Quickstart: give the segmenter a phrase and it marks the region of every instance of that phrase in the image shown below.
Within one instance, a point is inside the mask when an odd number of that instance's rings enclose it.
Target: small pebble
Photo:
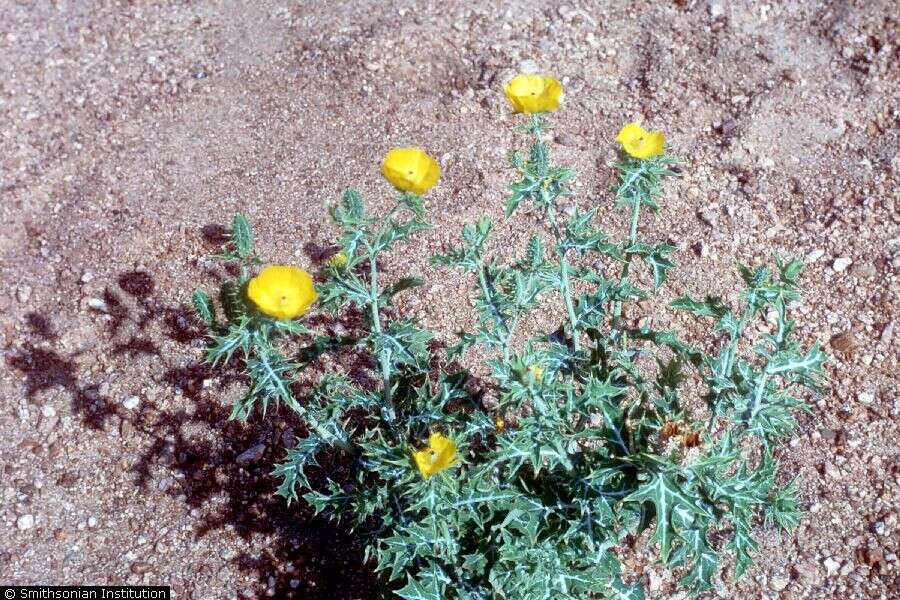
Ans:
[[[16,525],[19,530],[23,531],[31,529],[35,523],[35,519],[33,515],[27,514],[19,517],[16,522]]]
[[[863,279],[870,279],[877,276],[877,269],[870,263],[858,263],[853,265],[851,272],[855,277]]]
[[[245,466],[253,463],[261,459],[265,452],[266,448],[265,444],[260,443],[246,450],[236,457],[236,462],[238,465]]]
[[[530,59],[524,59],[519,64],[519,72],[524,73],[536,73],[538,70],[538,65],[534,60]]]
[[[841,564],[830,557],[825,559],[823,563],[825,567],[827,572],[827,576],[831,576],[836,575],[839,571]]]
[[[108,307],[105,301],[99,298],[90,298],[87,302],[87,306],[91,309],[96,310],[102,312],[106,312]]]
[[[577,140],[571,135],[564,133],[558,133],[555,137],[555,142],[561,145],[570,147],[577,146]]]
[[[719,216],[719,207],[717,203],[712,203],[698,210],[697,215],[702,221],[712,227],[717,227]]]
[[[846,268],[852,264],[852,259],[845,257],[839,257],[834,260],[832,267],[835,272],[843,272]]]
[[[815,262],[825,254],[825,251],[822,249],[814,249],[805,256],[805,263],[811,263]]]
[[[142,561],[135,561],[130,566],[130,571],[135,574],[141,575],[150,571],[152,567],[150,563]]]
[[[836,350],[842,352],[848,352],[853,349],[856,345],[855,337],[852,332],[843,332],[832,337],[829,344]]]
[[[22,285],[18,286],[16,293],[17,300],[21,303],[26,303],[30,298],[32,293],[32,289],[29,285]]]
[[[774,575],[769,581],[769,585],[772,590],[780,592],[786,588],[790,582],[788,575]]]
[[[127,410],[132,410],[138,407],[140,403],[140,399],[136,396],[132,396],[125,399],[122,404],[124,408],[129,409]]]

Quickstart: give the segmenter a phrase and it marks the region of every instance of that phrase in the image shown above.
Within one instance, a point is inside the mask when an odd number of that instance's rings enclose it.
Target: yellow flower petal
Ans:
[[[552,77],[540,75],[520,74],[515,77],[504,86],[504,92],[510,104],[515,112],[531,114],[529,113],[551,112],[557,109],[564,96],[563,88],[559,81]]]
[[[309,274],[302,270],[292,266],[276,266],[268,267],[250,281],[247,288],[247,294],[250,299],[263,314],[279,319],[289,320],[304,314],[317,297],[313,282]]]
[[[440,175],[440,168],[436,161],[422,150],[414,147],[391,149],[385,157],[382,166],[382,174],[394,187],[402,191],[423,195],[438,182]]]
[[[644,129],[637,123],[633,122],[622,127],[615,140],[622,144],[624,150],[631,156],[642,160],[664,154],[665,137],[663,133],[659,131],[648,131]]]
[[[426,479],[435,474],[457,463],[456,453],[457,449],[455,443],[450,439],[439,433],[432,433],[429,438],[428,443],[428,447],[422,450],[413,452],[413,457],[415,464],[422,476]]]

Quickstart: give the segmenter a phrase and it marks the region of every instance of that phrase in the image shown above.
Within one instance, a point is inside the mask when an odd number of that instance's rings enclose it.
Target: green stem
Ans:
[[[755,311],[756,295],[755,291],[751,291],[746,304],[744,311],[735,328],[734,332],[731,337],[726,353],[725,365],[723,371],[726,376],[730,376],[736,355],[737,351],[737,346],[749,319]],[[707,429],[711,431],[715,421],[716,415],[714,411],[708,422]],[[766,374],[763,379],[763,386],[767,376]]]
[[[540,143],[540,132],[543,126],[542,122],[542,118],[540,113],[531,113],[531,119],[530,130],[536,141],[536,143]]]
[[[312,428],[319,437],[327,442],[334,442],[336,445],[349,454],[356,455],[356,451],[347,440],[339,437],[323,428],[315,417],[311,415],[307,409],[298,403],[294,408],[299,415],[304,419],[305,424]]]
[[[508,323],[506,317],[495,304],[491,287],[487,279],[486,269],[483,262],[479,261],[478,274],[479,285],[483,296],[492,310],[495,321],[498,325],[502,327],[504,335],[503,346],[504,359],[508,361],[510,354],[510,340],[515,323],[511,327]]]
[[[366,243],[369,252],[370,274],[370,307],[373,332],[380,337],[382,333],[382,326],[380,316],[379,303],[380,291],[378,287],[378,276],[376,258],[376,254],[370,244]],[[385,408],[389,421],[393,424],[396,419],[396,411],[393,403],[390,364],[390,352],[385,347],[378,355],[384,391]]]
[[[758,384],[752,403],[748,407],[746,415],[745,423],[748,427],[751,420],[752,421],[758,411],[760,402],[766,386],[769,376],[769,372],[763,372]]]
[[[345,440],[326,430],[320,423],[318,418],[311,414],[306,407],[295,399],[289,388],[289,382],[284,380],[273,366],[272,358],[279,359],[280,355],[265,335],[258,331],[253,334],[255,354],[258,360],[263,364],[271,379],[284,386],[283,396],[292,400],[290,407],[303,418],[306,425],[318,434],[321,439],[334,443],[349,454],[355,454],[353,447]]]
[[[637,240],[637,232],[642,202],[640,197],[635,194],[630,226],[629,239],[629,247],[633,246]],[[622,271],[620,279],[620,284],[625,284],[628,280],[633,254],[628,253]],[[621,315],[622,305],[622,300],[617,300],[614,305],[614,322],[618,322]]]
[[[724,371],[726,375],[729,375],[734,362],[737,350],[737,345],[742,335],[748,321],[755,310],[756,295],[755,291],[751,291],[744,311],[736,327],[728,348]]]
[[[559,259],[561,287],[560,290],[563,296],[572,332],[573,346],[576,353],[580,351],[580,344],[579,333],[577,327],[577,323],[571,291],[571,284],[569,276],[569,270],[570,266],[567,259],[565,250],[561,249],[562,236],[558,226],[555,214],[555,207],[551,204],[547,204],[547,213],[553,234],[556,240],[556,251]]]

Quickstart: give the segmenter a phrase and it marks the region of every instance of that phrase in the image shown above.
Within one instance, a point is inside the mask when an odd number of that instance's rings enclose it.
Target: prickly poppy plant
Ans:
[[[231,413],[241,420],[276,403],[299,413],[309,431],[273,470],[288,503],[302,499],[363,539],[367,558],[382,576],[383,593],[412,600],[644,598],[640,574],[624,572],[619,557],[629,543],[650,543],[661,563],[678,574],[681,586],[692,594],[712,587],[723,564],[739,578],[752,562],[759,527],[793,528],[800,520],[795,482],[779,468],[780,447],[796,425],[795,414],[808,409],[798,393],[822,385],[824,356],[817,346],[801,349],[787,310],[799,300],[800,261],[775,261],[775,266],[738,267],[745,286],[733,304],[717,297],[678,297],[668,309],[689,312],[708,323],[709,340],[683,340],[676,332],[644,326],[636,302],[650,298],[666,281],[676,248],[638,236],[642,214],[658,210],[665,180],[677,174],[677,160],[665,152],[665,137],[633,123],[622,127],[614,202],[583,211],[564,209],[575,172],[553,164],[544,136],[563,93],[555,78],[515,79],[505,90],[513,111],[526,114],[518,128],[530,141],[509,155],[513,177],[505,207],[508,220],[529,212],[541,222],[513,261],[502,264],[493,258],[490,220],[484,217],[464,228],[458,245],[431,259],[438,266],[463,272],[471,281],[477,325],[444,353],[433,350],[431,333],[387,307],[423,282],[415,276],[386,281],[379,269],[379,257],[428,227],[423,196],[439,179],[438,165],[419,148],[393,150],[384,162],[383,173],[399,195],[384,216],[370,213],[358,191],[348,190],[330,212],[342,235],[312,297],[296,271],[250,276],[257,267],[248,222],[238,215],[223,260],[239,263],[239,277],[222,285],[220,296],[225,319],[217,319],[211,297],[198,290],[193,301],[211,331],[209,362],[241,361],[249,378],[249,390]],[[367,354],[375,384],[359,385],[345,373],[322,375],[308,396],[294,397],[295,383],[304,368],[340,347]],[[303,324],[307,312],[364,313],[368,325],[362,333],[330,337]],[[630,222],[628,237],[616,240],[594,227],[596,213],[619,208]],[[526,338],[524,323],[543,324],[542,333]],[[563,315],[561,322],[546,322],[546,313]],[[340,474],[322,469],[341,460]],[[465,367],[490,375],[476,380]],[[484,365],[472,364],[473,356],[488,356]]]

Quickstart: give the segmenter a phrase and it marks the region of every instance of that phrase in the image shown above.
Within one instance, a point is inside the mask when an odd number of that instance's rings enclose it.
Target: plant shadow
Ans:
[[[89,352],[105,353],[115,362],[143,359],[152,367],[152,380],[173,402],[144,401],[139,410],[127,410],[99,386],[83,382],[78,361],[87,351],[65,352],[50,319],[38,313],[26,315],[27,333],[5,357],[7,365],[22,374],[25,396],[30,400],[47,389],[65,389],[71,396],[71,412],[86,429],[103,429],[118,421],[121,429],[132,429],[141,449],[133,466],[135,486],[155,489],[180,500],[195,518],[194,534],[199,538],[231,530],[250,544],[265,536],[265,548],[257,552],[245,552],[230,558],[235,567],[257,582],[248,592],[253,597],[366,600],[377,597],[378,584],[371,567],[364,562],[362,548],[353,536],[322,516],[316,516],[302,500],[289,506],[283,498],[274,496],[277,486],[271,471],[296,436],[305,434],[302,423],[286,410],[251,416],[248,424],[228,420],[229,408],[217,401],[232,386],[246,383],[235,362],[215,369],[198,360],[184,359],[206,345],[205,328],[186,304],[166,304],[151,275],[145,271],[122,272],[102,293],[103,309],[100,344]],[[351,314],[343,321],[320,316],[316,325],[332,332],[358,329],[361,316]],[[310,473],[314,485],[346,470],[322,456],[321,467]],[[341,351],[340,360],[364,377],[367,367],[353,351]],[[201,237],[211,244],[222,238],[224,227],[209,224],[202,229]],[[170,352],[173,343],[183,351]],[[185,584],[188,597],[192,592],[190,583]]]

